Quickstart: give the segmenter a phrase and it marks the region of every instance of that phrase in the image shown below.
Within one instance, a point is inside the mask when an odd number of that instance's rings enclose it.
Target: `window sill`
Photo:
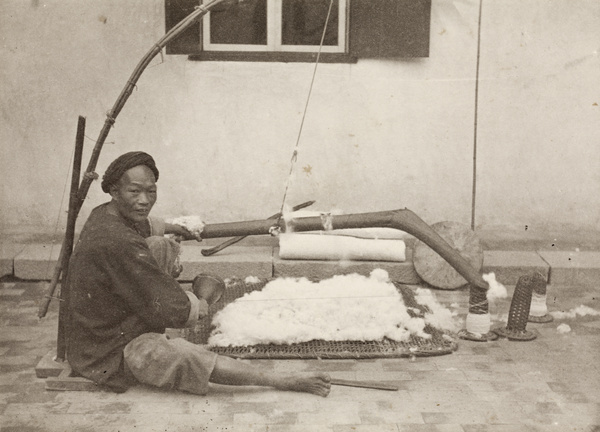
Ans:
[[[188,59],[192,61],[232,61],[255,62],[305,62],[312,63],[316,62],[317,57],[317,53],[295,52],[238,52],[216,51],[205,51],[201,53],[188,56]],[[357,63],[357,57],[344,53],[320,53],[319,63]]]

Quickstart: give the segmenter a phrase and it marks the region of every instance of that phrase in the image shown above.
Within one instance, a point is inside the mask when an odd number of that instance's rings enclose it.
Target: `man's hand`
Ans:
[[[172,224],[166,223],[165,226],[165,234],[170,234],[174,235],[174,239],[178,242],[185,240],[193,240],[202,241],[201,237],[195,235],[185,228],[179,225]]]
[[[185,228],[180,226],[178,226],[178,231],[175,235],[181,239],[182,240],[196,240],[200,241],[202,239],[199,239],[191,233]]]
[[[186,321],[185,327],[191,327],[195,326],[198,320],[207,317],[209,312],[209,306],[206,300],[198,297],[191,291],[185,291],[185,293],[188,297],[191,305],[187,322]]]
[[[177,259],[176,262],[173,266],[173,268],[171,272],[171,276],[175,279],[176,279],[179,277],[183,270],[183,267],[180,262],[179,263]]]

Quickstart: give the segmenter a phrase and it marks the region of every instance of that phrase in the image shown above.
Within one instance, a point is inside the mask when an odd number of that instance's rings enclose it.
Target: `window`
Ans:
[[[331,0],[244,0],[240,2],[225,2],[212,9],[196,27],[192,28],[167,46],[167,54],[188,54],[192,60],[284,61],[314,61],[319,48]],[[329,18],[321,52],[321,62],[344,62],[355,61],[360,58],[407,57],[427,57],[429,53],[429,35],[431,0],[334,0]],[[201,0],[166,0],[166,28],[170,28],[194,10]]]
[[[208,51],[314,52],[318,51],[326,21],[327,25],[322,52],[346,52],[346,0],[333,0],[331,11],[327,20],[331,0],[245,0],[237,5],[214,10],[203,17],[203,50]]]

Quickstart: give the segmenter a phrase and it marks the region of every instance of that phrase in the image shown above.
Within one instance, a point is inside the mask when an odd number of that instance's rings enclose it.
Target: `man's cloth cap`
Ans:
[[[134,167],[141,165],[147,166],[154,174],[156,181],[159,177],[159,173],[154,160],[150,155],[144,152],[134,151],[121,155],[110,164],[105,173],[101,184],[102,190],[106,193],[110,193],[110,187],[118,182],[125,172]]]

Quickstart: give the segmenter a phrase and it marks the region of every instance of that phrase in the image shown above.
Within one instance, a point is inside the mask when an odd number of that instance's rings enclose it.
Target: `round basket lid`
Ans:
[[[413,256],[413,260],[416,272],[423,280],[434,287],[442,289],[456,289],[468,283],[453,267],[436,252],[420,240],[417,240],[414,247]],[[448,221],[442,221],[430,226],[435,231],[451,246],[455,249],[479,272],[483,265],[483,249],[479,239],[475,232],[466,225],[456,222]]]

